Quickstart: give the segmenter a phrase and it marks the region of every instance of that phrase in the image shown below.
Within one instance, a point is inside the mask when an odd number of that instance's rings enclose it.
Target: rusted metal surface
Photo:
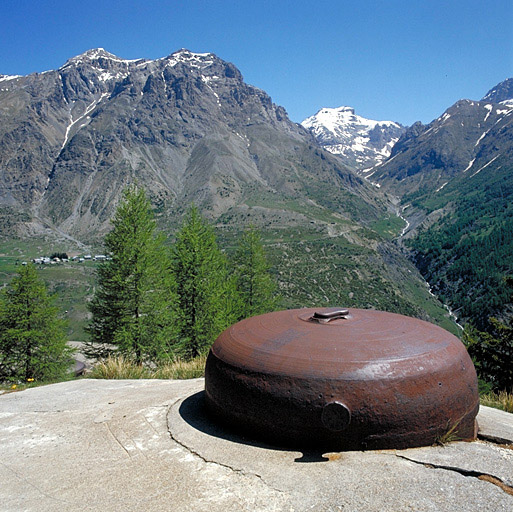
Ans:
[[[207,406],[217,419],[264,440],[295,446],[310,446],[330,450],[402,448],[429,445],[451,429],[461,439],[474,439],[476,432],[475,420],[479,404],[476,374],[472,363],[462,343],[450,333],[429,323],[400,315],[378,311],[351,309],[346,311],[303,309],[276,312],[247,319],[235,324],[219,336],[209,354],[206,367],[205,384]]]

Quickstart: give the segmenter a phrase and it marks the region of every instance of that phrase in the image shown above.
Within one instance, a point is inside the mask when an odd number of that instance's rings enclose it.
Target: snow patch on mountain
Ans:
[[[190,51],[186,49],[181,49],[167,57],[167,65],[173,67],[179,63],[185,63],[189,66],[202,69],[209,66],[213,64],[213,55],[210,53],[195,53]]]
[[[486,130],[486,131],[482,133],[482,134],[479,138],[474,145],[474,147],[478,147],[477,146],[486,135],[489,131],[490,130]]]
[[[61,147],[61,151],[63,150],[69,140],[70,131],[72,130],[77,123],[85,119],[87,120],[87,122],[79,126],[79,130],[89,123],[90,117],[89,115],[96,107],[109,93],[103,93],[99,98],[94,100],[87,106],[85,110],[78,118],[74,120],[71,112],[71,110],[69,114],[70,122],[66,128],[64,139],[63,143]]]
[[[491,111],[493,110],[493,106],[491,104],[487,104],[483,106],[487,111],[487,113],[483,121],[485,123],[489,116]]]
[[[125,62],[124,60],[111,53],[107,51],[102,48],[95,48],[87,51],[79,55],[67,60],[66,62],[60,69],[66,68],[66,67],[83,63],[91,63],[98,60],[103,59],[119,62]]]
[[[474,158],[470,160],[467,166],[463,171],[463,172],[467,172],[473,165],[476,159],[477,158]]]
[[[379,121],[367,119],[357,115],[352,107],[342,106],[337,108],[323,108],[314,115],[304,120],[301,124],[312,133],[318,142],[327,150],[334,154],[340,155],[348,164],[359,170],[367,169],[376,165],[390,156],[391,149],[405,129],[401,124],[391,121]]]
[[[20,78],[20,75],[1,75],[0,73],[0,82],[5,81],[14,80],[12,79]]]
[[[481,167],[470,176],[470,178],[474,177],[476,175],[481,171],[487,167],[497,159],[500,155],[496,155],[495,157],[491,159],[491,160]]]

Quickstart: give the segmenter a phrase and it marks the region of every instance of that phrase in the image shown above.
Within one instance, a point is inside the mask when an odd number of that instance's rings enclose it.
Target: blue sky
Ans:
[[[322,107],[353,106],[358,114],[380,120],[388,119],[411,125],[416,120],[429,122],[460,98],[478,99],[499,82],[513,75],[513,2],[509,0],[313,0],[309,1],[295,0],[149,0],[143,1],[119,0],[0,0],[0,74],[27,74],[57,68],[69,58],[92,48],[101,47],[123,58],[160,58],[184,47],[196,52],[213,52],[223,59],[234,63],[242,72],[246,81],[269,92],[275,102],[285,107],[293,121],[299,122]]]

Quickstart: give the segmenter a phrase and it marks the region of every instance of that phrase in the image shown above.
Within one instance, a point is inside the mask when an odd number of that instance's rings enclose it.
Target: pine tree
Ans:
[[[463,336],[463,340],[469,353],[473,360],[479,377],[492,385],[495,390],[505,390],[513,393],[513,328],[510,324],[501,322],[491,317],[490,321],[491,333],[479,331],[470,325],[466,324]]]
[[[157,361],[171,356],[175,333],[173,312],[175,299],[174,286],[169,266],[170,261],[164,245],[164,238],[156,233],[156,225],[149,201],[144,191],[136,186],[130,186],[124,191],[123,198],[112,221],[113,228],[105,238],[105,247],[113,257],[100,265],[98,272],[98,287],[89,308],[93,315],[89,330],[93,343],[110,345],[122,354],[134,357],[139,364],[145,360]],[[96,355],[106,355],[100,351]]]
[[[64,322],[58,318],[57,309],[47,291],[44,282],[39,278],[33,265],[20,266],[18,272],[0,298],[0,380],[20,381],[62,378],[72,363],[71,355],[73,351],[67,345]]]
[[[234,261],[237,289],[241,299],[241,308],[240,318],[245,318],[274,310],[277,306],[279,298],[276,294],[276,285],[269,273],[269,268],[260,234],[255,227],[249,227],[242,236],[234,257]]]
[[[177,308],[179,332],[177,349],[180,355],[187,359],[193,358],[207,351],[217,336],[237,319],[237,312],[239,305],[233,278],[228,276],[227,259],[218,247],[213,229],[201,216],[197,208],[193,206],[189,211],[183,224],[177,235],[173,251],[173,270],[177,286],[178,303]]]

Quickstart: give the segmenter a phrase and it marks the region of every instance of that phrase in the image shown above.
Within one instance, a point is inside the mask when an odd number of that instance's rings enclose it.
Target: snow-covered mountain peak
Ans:
[[[304,120],[301,124],[313,134],[319,143],[332,153],[342,156],[348,164],[358,169],[362,169],[373,166],[389,156],[392,147],[406,128],[393,121],[378,121],[364,118],[355,114],[354,108],[347,106],[342,106],[337,108],[322,108],[314,115]]]
[[[341,107],[331,108],[325,107],[320,110],[315,116],[320,116],[328,118],[333,117],[347,117],[354,116],[356,110],[352,107],[346,106],[339,106]]]
[[[106,58],[113,60],[121,61],[122,59],[115,55],[107,51],[103,48],[97,48],[88,50],[78,57],[91,59]]]
[[[124,60],[109,52],[102,48],[94,48],[96,49],[91,49],[66,61],[62,68],[72,65],[83,63],[90,63],[101,64],[102,59],[105,60],[120,62],[124,62]]]
[[[210,53],[198,53],[192,52],[186,48],[182,48],[178,50],[169,55],[172,56],[178,57],[179,56],[185,59],[197,59],[212,58],[214,54]]]
[[[66,61],[64,65],[60,67],[58,71],[61,72],[72,69],[87,69],[96,76],[100,82],[109,82],[113,83],[114,80],[121,80],[127,77],[133,66],[151,62],[144,59],[137,59],[131,60],[123,59],[109,52],[102,48],[95,48],[87,51]]]
[[[210,53],[195,53],[183,48],[167,56],[164,60],[167,60],[169,66],[174,66],[179,63],[184,63],[192,67],[204,68],[212,64],[213,64],[215,58],[216,58],[214,54]]]
[[[335,108],[322,108],[314,115],[304,120],[301,124],[308,129],[312,128],[318,131],[329,131],[335,134],[344,130],[344,125],[357,125],[371,129],[378,125],[400,127],[401,125],[392,121],[380,121],[372,120],[356,115],[354,108],[347,106],[342,106]]]
[[[496,85],[494,88],[493,88],[483,97],[482,101],[485,101],[493,103],[501,103],[507,100],[513,100],[513,78],[509,78]]]

